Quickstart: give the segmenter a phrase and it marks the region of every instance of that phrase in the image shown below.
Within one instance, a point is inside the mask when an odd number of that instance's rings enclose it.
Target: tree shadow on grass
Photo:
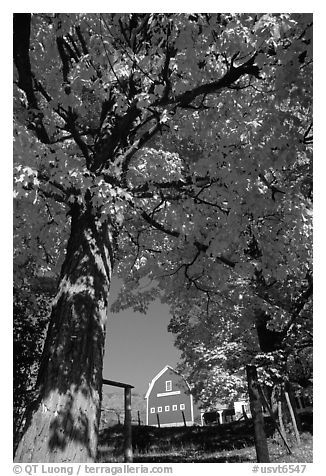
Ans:
[[[146,426],[135,426],[132,431],[133,445],[135,455],[134,462],[196,462],[232,462],[253,461],[245,455],[212,455],[212,453],[237,450],[241,450],[254,445],[254,434],[253,423],[249,422],[233,422],[219,426],[189,427],[175,427],[161,428]],[[101,431],[98,453],[98,461],[108,462],[113,458],[119,458],[123,453],[123,427],[118,425]],[[266,418],[265,429],[267,437],[271,436],[274,430],[270,420]]]

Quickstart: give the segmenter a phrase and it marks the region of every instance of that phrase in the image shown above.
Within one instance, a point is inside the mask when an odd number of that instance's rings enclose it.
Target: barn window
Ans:
[[[165,405],[165,410],[166,412],[170,411],[170,407],[168,404],[166,407]]]
[[[185,404],[180,404],[180,410],[184,410],[185,408]]]
[[[162,412],[162,407],[158,407],[158,413]]]
[[[172,411],[177,411],[177,405],[172,405]]]
[[[150,413],[155,413],[155,407],[151,407],[150,409]]]
[[[169,381],[164,382],[166,383],[166,391],[171,391],[172,389],[172,382],[171,380]]]

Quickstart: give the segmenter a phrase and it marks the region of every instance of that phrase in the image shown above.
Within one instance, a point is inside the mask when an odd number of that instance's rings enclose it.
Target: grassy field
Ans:
[[[253,422],[233,422],[220,426],[159,428],[146,426],[133,426],[133,440],[134,462],[142,463],[167,462],[179,463],[206,462],[226,463],[256,462],[256,454],[254,444]],[[303,463],[312,462],[312,425],[310,421],[305,426],[305,430],[301,436],[301,446],[297,446],[292,435],[288,436],[292,454],[288,454],[282,442],[274,434],[274,429],[270,420],[266,419],[266,430],[271,462],[280,463]],[[123,427],[117,425],[103,430],[100,436],[98,462],[123,462]]]

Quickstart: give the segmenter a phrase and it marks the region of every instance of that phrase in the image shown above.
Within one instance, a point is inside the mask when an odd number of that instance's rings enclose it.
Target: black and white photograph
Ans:
[[[46,472],[73,474],[128,472],[178,473],[186,463],[247,463],[248,474],[266,472],[310,473],[313,454],[313,13],[150,13],[39,13],[25,3],[23,13],[12,13],[13,121],[13,413],[12,456],[14,473],[42,474]],[[214,466],[196,466],[213,475]],[[118,3],[101,8],[122,10]],[[151,4],[153,12],[165,7]],[[143,10],[136,2],[130,9]],[[80,11],[93,7],[80,5]]]

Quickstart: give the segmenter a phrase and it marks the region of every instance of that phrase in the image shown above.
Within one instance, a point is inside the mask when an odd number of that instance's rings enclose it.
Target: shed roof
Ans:
[[[133,388],[135,387],[129,384],[119,382],[111,380],[106,379],[102,379],[102,383],[108,385],[119,387],[126,388]]]

